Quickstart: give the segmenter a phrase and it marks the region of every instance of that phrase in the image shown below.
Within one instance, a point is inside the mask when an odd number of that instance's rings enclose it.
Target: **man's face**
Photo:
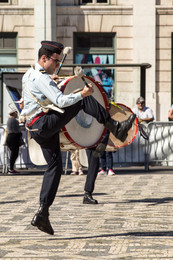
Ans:
[[[19,103],[19,108],[22,110],[24,107],[24,103],[22,102],[23,103]]]
[[[143,102],[139,102],[138,101],[137,106],[139,110],[143,110],[143,109],[145,105],[145,103]]]
[[[59,67],[60,59],[60,55],[56,54],[58,53],[53,53],[52,55],[48,56],[48,57],[44,55],[45,56],[44,59],[44,68],[48,74],[52,74],[51,75],[55,73],[56,69]]]

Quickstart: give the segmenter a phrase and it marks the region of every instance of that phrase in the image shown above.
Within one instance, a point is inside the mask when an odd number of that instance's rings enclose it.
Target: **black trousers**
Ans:
[[[88,159],[88,170],[86,178],[86,180],[84,188],[85,191],[93,193],[92,192],[94,191],[95,183],[97,175],[99,168],[99,157],[97,158],[93,156],[93,150],[94,152],[95,148],[89,148],[91,149],[87,149],[86,151]]]
[[[20,139],[22,135],[21,133],[11,133],[9,134],[8,134],[6,143],[7,143],[8,148],[9,148],[11,153],[10,156],[10,170],[13,170],[14,169],[14,165],[19,153],[20,141]]]
[[[40,194],[40,204],[44,204],[49,206],[53,203],[59,184],[62,172],[63,172],[62,165],[62,161],[60,148],[59,137],[59,132],[61,128],[69,122],[72,118],[76,116],[78,112],[82,109],[88,114],[96,118],[99,123],[104,124],[110,117],[109,113],[91,96],[89,96],[80,101],[73,105],[65,108],[65,112],[62,114],[55,111],[51,111],[40,118],[32,125],[31,129],[40,129],[37,131],[31,131],[31,137],[35,139],[38,144],[40,144],[42,150],[46,161],[48,166],[43,178],[42,186]]]
[[[105,151],[101,153],[100,157],[101,165],[101,169],[105,171],[111,169],[113,169],[113,152],[111,151]]]
[[[95,151],[96,147],[88,149],[86,151],[88,159],[88,170],[86,178],[86,180],[84,188],[85,191],[93,193],[92,192],[94,191],[95,183],[97,175],[99,168],[100,162],[99,157],[94,157],[93,155],[93,151]],[[107,129],[105,136],[102,141],[103,144],[107,145],[108,143],[110,133]]]

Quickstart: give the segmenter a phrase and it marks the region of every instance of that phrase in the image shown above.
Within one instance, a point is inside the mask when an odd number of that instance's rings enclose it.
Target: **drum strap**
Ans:
[[[29,124],[28,122],[28,126],[31,127],[34,123],[34,122],[38,121],[36,120],[38,119],[47,113],[42,112],[35,117],[34,118]]]
[[[28,88],[29,93],[31,96],[35,101],[37,103],[41,106],[44,113],[48,113],[50,111],[48,110],[52,110],[62,113],[64,113],[64,110],[53,104],[44,105],[33,95],[29,89]],[[39,71],[43,74],[48,73],[44,70],[42,69],[40,70]]]
[[[31,96],[35,101],[36,103],[40,105],[40,107],[42,107],[43,112],[40,114],[44,113],[45,114],[49,112],[49,110],[53,110],[58,112],[60,113],[64,113],[64,110],[53,104],[49,104],[45,105],[40,102],[31,92],[28,87],[28,91]],[[31,124],[32,125],[40,116],[38,118],[38,114],[28,125],[27,122],[27,116],[24,116],[24,117],[26,121],[26,122],[25,126],[28,131],[38,131],[38,129],[30,129],[26,126],[28,126]],[[47,73],[43,70],[40,70],[40,71],[42,74]],[[26,86],[26,82],[24,87],[25,88]],[[29,73],[28,80],[30,75]],[[34,122],[32,121],[35,120]],[[32,124],[30,123],[33,122]],[[34,67],[33,69],[35,69]]]
[[[41,103],[39,101],[31,92],[28,88],[29,93],[31,96],[36,102],[37,103],[41,106],[44,113],[48,113],[50,111],[48,110],[52,110],[62,113],[64,113],[64,110],[60,108],[57,106],[56,106],[53,104],[44,105]]]

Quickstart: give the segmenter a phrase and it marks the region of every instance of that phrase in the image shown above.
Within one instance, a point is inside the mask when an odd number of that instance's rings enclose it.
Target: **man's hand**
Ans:
[[[50,76],[52,79],[53,80],[57,83],[59,79],[58,75],[52,74],[54,75],[50,75]]]
[[[83,98],[91,95],[95,92],[94,91],[93,87],[91,83],[87,84],[89,85],[89,88],[85,85],[84,89],[80,92],[82,97],[83,97]]]
[[[138,118],[138,122],[141,123],[145,120]]]

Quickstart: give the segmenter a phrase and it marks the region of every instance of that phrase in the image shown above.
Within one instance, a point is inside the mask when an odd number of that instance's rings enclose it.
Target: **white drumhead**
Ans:
[[[81,147],[85,147],[85,148],[93,146],[100,140],[105,130],[105,126],[99,123],[98,123],[96,119],[87,114],[83,111],[80,111],[78,115],[69,122],[65,127],[68,133],[69,137],[69,139],[72,139],[75,143]],[[106,103],[107,101],[105,93],[100,86],[100,89],[95,82],[91,79],[85,76],[85,80],[88,82],[86,83],[91,83],[94,87],[94,91],[93,96],[105,109],[106,107]],[[82,79],[79,77],[75,77],[75,76],[70,79],[67,82],[63,93],[66,94],[72,93],[75,89],[82,88],[84,87],[84,83]]]
[[[79,152],[79,160],[82,166],[87,167],[88,167],[88,158],[86,152],[86,150],[84,149],[80,149]]]
[[[29,131],[28,133],[28,147],[29,151],[30,159],[32,163],[39,166],[43,165],[47,165],[47,163],[42,152],[40,145],[32,138],[31,137]]]

